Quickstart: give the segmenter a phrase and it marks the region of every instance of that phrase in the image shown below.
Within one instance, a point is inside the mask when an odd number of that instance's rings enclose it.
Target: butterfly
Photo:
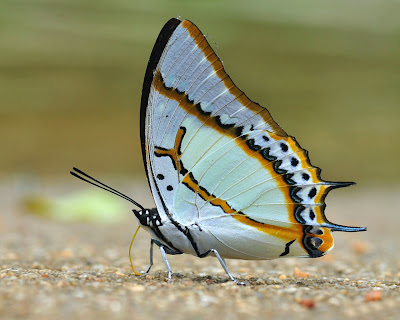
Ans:
[[[332,231],[365,231],[367,228],[351,227],[331,223],[324,214],[325,206],[324,200],[330,190],[350,186],[353,182],[331,182],[320,179],[320,169],[311,164],[306,150],[302,149],[294,137],[289,135],[276,123],[267,109],[252,101],[233,82],[226,72],[221,61],[197,26],[188,20],[181,21],[173,18],[167,22],[160,32],[151,54],[145,75],[141,100],[140,121],[140,134],[143,159],[147,177],[156,207],[148,210],[132,199],[75,168],[72,174],[86,181],[101,187],[134,203],[140,210],[132,210],[141,227],[150,233],[151,238],[149,271],[153,263],[153,244],[159,246],[170,280],[172,272],[166,255],[191,254],[201,258],[211,255],[217,258],[230,279],[241,285],[228,270],[225,259],[263,260],[284,257],[320,257],[333,248]]]

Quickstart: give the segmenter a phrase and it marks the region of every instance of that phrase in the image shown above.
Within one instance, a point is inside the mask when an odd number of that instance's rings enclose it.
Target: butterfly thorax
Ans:
[[[138,221],[141,227],[145,230],[150,233],[152,238],[159,241],[165,245],[171,246],[168,240],[160,229],[164,229],[167,221],[161,217],[156,207],[150,209],[136,210],[132,210]]]

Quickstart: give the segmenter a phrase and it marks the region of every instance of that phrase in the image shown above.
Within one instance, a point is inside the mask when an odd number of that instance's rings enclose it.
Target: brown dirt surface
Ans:
[[[3,214],[0,219],[0,319],[11,319],[211,319],[217,317],[224,319],[267,318],[272,319],[307,319],[318,316],[327,319],[396,319],[400,311],[400,255],[397,249],[400,201],[396,191],[368,190],[364,191],[350,190],[334,192],[328,199],[327,216],[334,222],[351,225],[367,226],[369,231],[361,233],[334,233],[336,244],[333,252],[320,259],[281,259],[269,261],[245,261],[227,260],[228,266],[233,274],[248,285],[239,287],[229,280],[215,258],[201,259],[186,255],[168,257],[174,274],[171,282],[167,282],[165,268],[158,250],[155,251],[155,265],[148,275],[137,276],[132,273],[128,257],[128,246],[137,224],[132,217],[124,223],[117,225],[62,223],[23,214],[17,205],[18,199],[10,185],[0,185]],[[142,230],[133,248],[133,263],[140,271],[146,268],[148,261],[149,236]],[[133,194],[146,196],[140,197],[147,206],[151,203],[145,186],[135,186]],[[295,267],[310,276],[306,278],[294,277]],[[54,187],[50,192],[62,194],[64,189]]]

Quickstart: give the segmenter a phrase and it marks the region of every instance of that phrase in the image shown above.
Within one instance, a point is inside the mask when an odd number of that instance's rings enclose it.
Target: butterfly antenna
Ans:
[[[105,184],[90,176],[84,172],[74,167],[73,166],[73,171],[69,172],[72,173],[70,174],[84,181],[102,189],[114,194],[132,203],[138,207],[142,210],[144,210],[144,207],[142,206],[137,202],[124,194],[116,190]]]

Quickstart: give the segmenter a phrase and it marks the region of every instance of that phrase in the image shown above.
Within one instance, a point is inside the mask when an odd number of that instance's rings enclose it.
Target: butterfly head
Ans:
[[[132,210],[134,214],[138,220],[140,224],[144,227],[156,228],[162,225],[161,218],[156,208],[151,208],[153,209],[146,209],[136,210],[134,209]]]

